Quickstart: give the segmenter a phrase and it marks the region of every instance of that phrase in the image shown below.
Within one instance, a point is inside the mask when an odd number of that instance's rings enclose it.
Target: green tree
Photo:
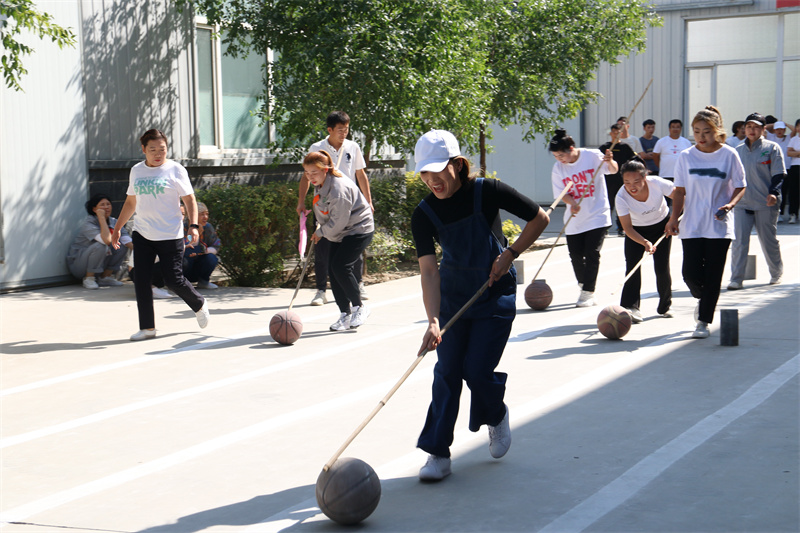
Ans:
[[[617,57],[644,48],[647,26],[657,24],[659,19],[647,9],[646,0],[369,0],[262,0],[176,0],[180,6],[192,6],[222,28],[222,37],[234,55],[275,50],[275,60],[265,67],[265,86],[271,90],[260,113],[265,121],[273,122],[280,137],[273,147],[296,160],[309,144],[323,135],[324,117],[333,109],[347,110],[353,120],[353,129],[364,136],[367,158],[377,144],[388,144],[410,152],[419,134],[433,127],[451,130],[472,151],[480,151],[485,162],[485,141],[491,134],[486,125],[494,122],[504,127],[516,122],[523,126],[527,141],[537,132],[551,131],[556,123],[574,115],[599,96],[585,89],[586,84],[602,61],[617,62]]]
[[[22,65],[22,56],[32,54],[34,49],[18,41],[18,36],[25,30],[30,32],[42,39],[48,37],[62,49],[65,45],[74,47],[76,40],[75,35],[70,28],[64,28],[52,22],[52,16],[48,14],[37,10],[32,0],[0,0],[0,35],[2,39],[3,53],[1,62],[3,75],[7,87],[19,91],[23,90],[19,79],[28,72]]]

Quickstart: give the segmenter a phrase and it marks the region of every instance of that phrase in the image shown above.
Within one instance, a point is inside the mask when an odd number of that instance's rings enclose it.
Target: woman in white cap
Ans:
[[[412,215],[412,229],[420,267],[423,298],[428,324],[419,353],[437,349],[431,402],[424,427],[418,441],[418,447],[430,454],[419,474],[421,480],[438,481],[450,474],[450,452],[463,380],[471,391],[469,430],[476,431],[483,425],[489,425],[490,454],[497,459],[506,454],[511,442],[508,408],[504,402],[506,374],[495,372],[508,339],[516,310],[516,274],[512,265],[514,259],[534,242],[550,220],[538,205],[509,186],[497,180],[470,177],[469,161],[461,155],[457,139],[449,131],[433,130],[419,138],[415,150],[416,170],[431,191],[420,203]],[[501,231],[500,208],[528,221],[512,248]],[[442,338],[441,329],[482,286],[489,279],[490,286],[451,327],[446,338]],[[442,251],[442,262],[437,265],[435,245],[438,241]]]

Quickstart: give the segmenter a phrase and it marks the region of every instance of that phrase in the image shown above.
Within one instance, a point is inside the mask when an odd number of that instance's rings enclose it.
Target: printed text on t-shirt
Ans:
[[[134,185],[134,191],[136,195],[152,195],[155,197],[165,192],[165,188],[168,183],[168,179],[160,176],[159,178],[137,179]]]
[[[585,170],[575,174],[568,178],[564,178],[562,182],[565,187],[570,180],[574,184],[570,191],[570,195],[574,198],[594,197],[595,185],[591,179],[595,171],[593,170]]]

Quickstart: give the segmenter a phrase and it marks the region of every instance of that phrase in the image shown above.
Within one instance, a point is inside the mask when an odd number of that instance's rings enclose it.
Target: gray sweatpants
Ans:
[[[777,234],[778,205],[765,209],[751,211],[736,207],[734,211],[735,239],[732,244],[731,251],[731,281],[741,283],[744,279],[752,227],[755,227],[770,274],[772,278],[778,278],[782,276],[783,266]]]
[[[68,265],[70,271],[73,276],[79,279],[83,279],[89,271],[98,274],[106,270],[110,270],[115,272],[119,269],[127,254],[128,248],[122,245],[116,250],[112,247],[96,241],[88,247],[82,250],[78,256]]]

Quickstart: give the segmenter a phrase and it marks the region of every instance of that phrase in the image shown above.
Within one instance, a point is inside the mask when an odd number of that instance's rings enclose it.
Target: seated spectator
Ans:
[[[119,270],[128,252],[132,247],[132,239],[125,228],[121,229],[120,244],[124,245],[115,250],[111,245],[111,235],[117,221],[111,217],[112,205],[110,199],[107,195],[101,193],[93,195],[86,203],[85,207],[88,214],[70,248],[67,257],[67,264],[71,274],[77,278],[82,279],[83,287],[89,289],[97,289],[101,286],[120,286],[124,284],[116,279],[115,272]]]
[[[198,202],[199,242],[194,246],[186,246],[184,253],[183,265],[184,275],[189,281],[197,282],[197,288],[204,289],[216,289],[219,287],[210,281],[210,276],[218,264],[219,260],[217,256],[221,243],[214,228],[209,222],[209,212],[207,207],[203,202]]]
[[[154,265],[152,278],[151,279],[151,287],[154,300],[155,299],[167,299],[174,298],[177,296],[168,290],[165,286],[159,259],[158,256]],[[128,272],[130,279],[135,282],[135,268],[131,267]],[[133,252],[131,253],[131,264],[133,264],[132,258]]]

